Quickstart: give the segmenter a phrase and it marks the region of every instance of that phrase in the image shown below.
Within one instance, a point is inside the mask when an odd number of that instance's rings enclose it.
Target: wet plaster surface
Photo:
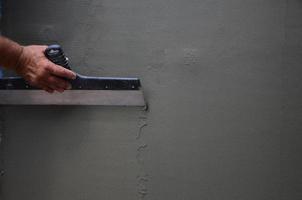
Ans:
[[[4,5],[2,29],[6,35],[24,44],[39,43],[47,44],[58,42],[63,46],[76,71],[85,75],[124,76],[137,76],[141,78],[150,107],[148,113],[135,108],[91,107],[5,107],[1,114],[4,121],[2,151],[5,173],[1,178],[1,199],[6,200],[22,199],[26,200],[129,199],[159,199],[180,200],[187,199],[232,200],[236,199],[247,200],[298,200],[302,199],[301,166],[301,127],[301,117],[302,2],[298,0],[227,0],[155,0],[151,1],[93,0],[67,1],[7,0]]]

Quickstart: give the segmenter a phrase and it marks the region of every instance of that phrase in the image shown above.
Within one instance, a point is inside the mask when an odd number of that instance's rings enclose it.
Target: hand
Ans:
[[[64,90],[71,89],[71,85],[68,81],[63,79],[75,79],[77,74],[65,68],[55,64],[50,61],[45,57],[44,52],[47,46],[32,45],[34,46],[28,46],[24,47],[18,61],[16,72],[21,76],[31,85],[42,89],[52,94],[54,91],[63,92]]]

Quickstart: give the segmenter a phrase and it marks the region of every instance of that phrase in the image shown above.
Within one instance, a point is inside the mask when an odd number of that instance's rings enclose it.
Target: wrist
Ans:
[[[13,70],[18,71],[22,66],[24,62],[24,46],[22,46],[20,45],[17,51],[18,51],[17,53],[17,57],[16,62],[14,66]]]
[[[21,66],[21,58],[23,53],[23,49],[24,47],[15,42],[8,39],[4,37],[0,36],[0,65],[8,69],[10,69],[15,70],[17,67],[17,65]]]

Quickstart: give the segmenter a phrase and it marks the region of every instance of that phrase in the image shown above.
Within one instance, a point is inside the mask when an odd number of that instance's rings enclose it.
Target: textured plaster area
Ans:
[[[74,70],[85,75],[120,76],[137,76],[141,78],[149,108],[147,112],[135,108],[89,107],[5,107],[5,114],[1,113],[5,129],[1,148],[5,174],[1,178],[1,199],[6,200],[93,200],[97,199],[114,200],[118,199],[129,200],[198,200],[202,199],[215,200],[298,200],[302,199],[301,173],[302,83],[301,79],[302,47],[302,2],[298,0],[186,0],[81,0],[77,1],[29,0],[5,0],[2,26],[4,34],[24,44],[39,43],[47,44],[58,42],[64,47]]]

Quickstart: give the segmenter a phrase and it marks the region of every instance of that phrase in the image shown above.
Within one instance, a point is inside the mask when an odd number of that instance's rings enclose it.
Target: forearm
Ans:
[[[8,69],[16,70],[19,64],[19,59],[22,53],[23,49],[23,47],[17,43],[10,40],[4,37],[0,36],[0,65]]]

